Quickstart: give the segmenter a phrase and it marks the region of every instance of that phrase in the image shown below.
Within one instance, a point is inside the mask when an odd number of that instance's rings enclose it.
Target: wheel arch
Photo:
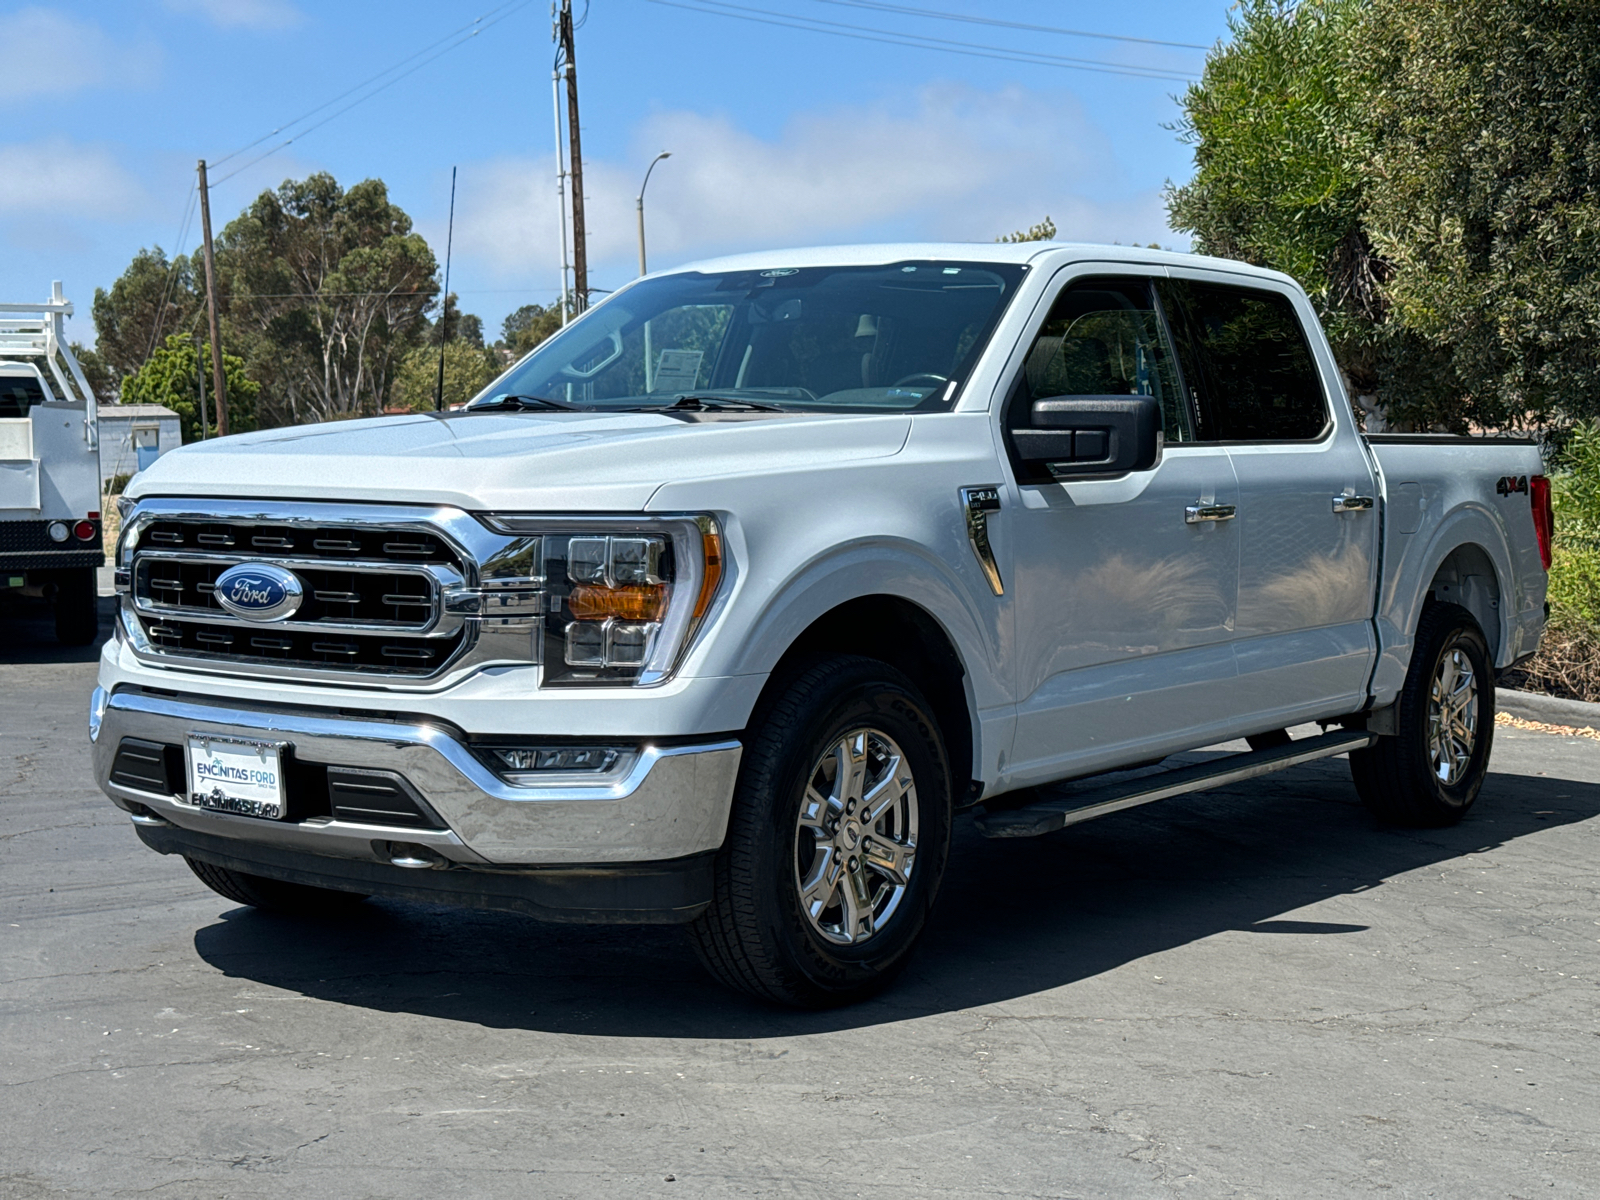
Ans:
[[[907,676],[928,701],[949,757],[954,799],[958,807],[971,801],[977,734],[968,673],[953,639],[929,611],[902,596],[878,593],[853,598],[820,615],[792,642],[775,665],[763,693],[782,682],[792,665],[811,657],[827,654],[851,654],[883,661]]]
[[[1395,545],[1386,550],[1385,582],[1378,617],[1380,656],[1372,687],[1374,701],[1380,705],[1393,701],[1404,682],[1418,622],[1430,598],[1456,603],[1474,614],[1484,632],[1495,667],[1505,667],[1507,652],[1517,644],[1512,626],[1516,618],[1512,587],[1512,561],[1504,531],[1494,515],[1474,505],[1463,505],[1444,518],[1430,536],[1395,535]]]
[[[1498,569],[1491,555],[1477,542],[1463,542],[1447,550],[1434,568],[1424,595],[1424,600],[1453,603],[1470,612],[1481,628],[1488,642],[1491,661],[1497,661],[1504,638],[1503,590]]]

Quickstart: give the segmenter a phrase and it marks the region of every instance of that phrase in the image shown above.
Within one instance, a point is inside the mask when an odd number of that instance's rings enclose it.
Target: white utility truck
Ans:
[[[63,320],[74,312],[55,281],[50,301],[42,304],[0,304],[0,602],[17,595],[54,602],[56,635],[63,644],[84,645],[94,641],[98,628],[96,570],[104,564],[96,400],[63,334]]]
[[[235,902],[326,914],[369,894],[508,909],[562,921],[683,923],[712,974],[757,996],[800,1005],[840,1003],[879,988],[906,962],[940,886],[957,818],[996,838],[1036,836],[1125,807],[1346,753],[1358,792],[1381,820],[1427,826],[1457,821],[1479,797],[1492,747],[1495,673],[1534,652],[1544,625],[1551,510],[1538,447],[1527,440],[1360,434],[1330,349],[1303,293],[1288,277],[1220,260],[1133,248],[1037,244],[884,246],[749,254],[646,277],[613,295],[516,364],[463,410],[233,436],[166,455],[133,481],[116,563],[121,610],[91,704],[96,778],[154,851],[184,856],[202,881]],[[1125,769],[1242,737],[1252,749],[1153,774]]]

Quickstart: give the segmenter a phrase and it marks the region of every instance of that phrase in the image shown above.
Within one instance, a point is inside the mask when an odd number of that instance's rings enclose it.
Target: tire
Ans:
[[[764,1000],[818,1009],[862,1000],[886,986],[905,965],[926,924],[948,860],[953,807],[948,758],[928,705],[907,677],[883,663],[862,657],[842,656],[810,661],[776,682],[748,729],[726,840],[714,864],[714,901],[687,929],[692,943],[709,973],[728,986]],[[861,798],[875,796],[878,809],[863,822]]]
[[[1494,678],[1486,638],[1471,613],[1453,604],[1435,603],[1424,608],[1413,644],[1413,658],[1397,706],[1397,736],[1383,736],[1372,746],[1349,755],[1352,775],[1359,795],[1370,811],[1385,823],[1410,827],[1441,827],[1457,823],[1473,806],[1487,773],[1494,732]],[[1446,716],[1445,736],[1436,740],[1434,715],[1442,706]]]
[[[216,893],[234,902],[282,914],[301,916],[333,916],[366,899],[367,895],[275,880],[229,869],[187,857],[185,861],[196,876]]]
[[[55,631],[58,642],[68,646],[82,646],[94,642],[99,633],[99,617],[96,572],[92,567],[60,571],[55,607]]]

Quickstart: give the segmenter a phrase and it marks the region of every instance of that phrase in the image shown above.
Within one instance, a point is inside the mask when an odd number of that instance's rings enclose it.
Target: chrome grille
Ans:
[[[197,617],[226,614],[214,594],[215,579],[224,571],[241,562],[268,561],[292,570],[301,581],[307,596],[295,615],[296,623],[321,623],[425,629],[434,619],[439,589],[430,573],[414,570],[386,570],[367,563],[332,563],[266,556],[220,555],[204,557],[149,551],[137,555],[131,581],[134,597],[160,609]]]
[[[456,509],[402,509],[397,506],[157,500],[140,502],[118,554],[118,585],[124,596],[121,629],[141,658],[250,674],[420,685],[438,678],[453,665],[464,669],[494,662],[538,662],[543,598],[539,539],[496,534]],[[298,578],[305,598],[287,620],[249,620],[226,611],[216,596],[215,582],[230,567],[254,563],[286,568]]]

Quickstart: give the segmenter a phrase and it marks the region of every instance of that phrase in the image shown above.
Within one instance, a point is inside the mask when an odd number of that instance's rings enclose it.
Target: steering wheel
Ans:
[[[948,377],[930,372],[918,372],[906,376],[889,386],[896,388],[910,385],[914,385],[914,381],[922,380],[927,381],[932,381],[935,386],[948,382]]]

